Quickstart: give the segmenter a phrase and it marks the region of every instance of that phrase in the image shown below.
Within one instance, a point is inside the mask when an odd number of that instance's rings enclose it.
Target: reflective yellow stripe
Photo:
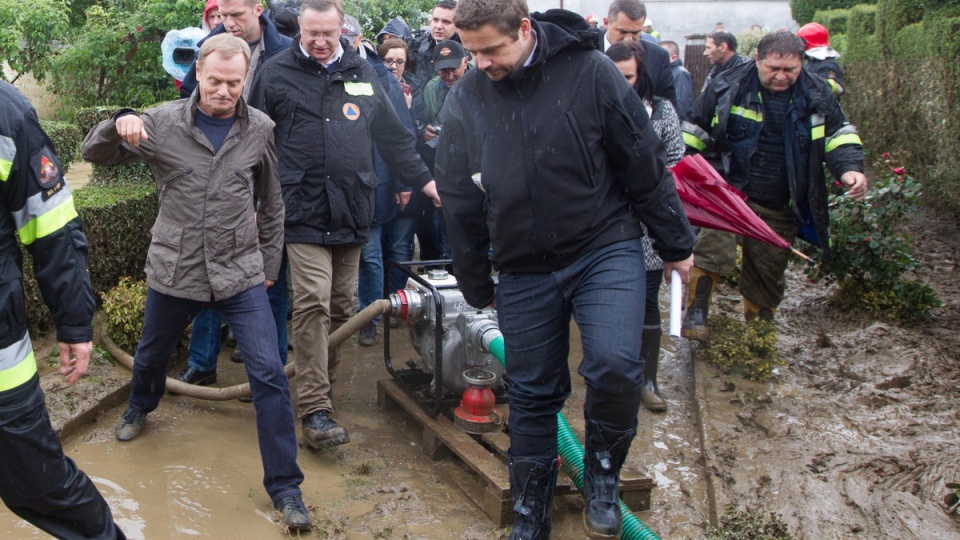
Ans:
[[[732,106],[729,113],[736,115],[758,122],[762,122],[763,120],[762,114],[758,112],[738,106]]]
[[[712,127],[711,128],[715,126],[719,123],[719,118],[716,114],[712,119],[710,127]]]
[[[843,145],[852,144],[862,145],[862,142],[857,133],[849,133],[847,134],[843,134],[830,139],[825,148],[825,152],[829,152]]]
[[[819,125],[817,126],[813,126],[812,131],[812,139],[817,140],[823,138],[825,135],[825,125]]]
[[[70,197],[58,206],[31,220],[18,230],[18,234],[22,243],[25,245],[31,245],[36,239],[44,237],[55,232],[64,226],[78,215],[74,207],[72,197]]]
[[[35,357],[32,349],[27,357],[15,366],[5,370],[0,371],[0,392],[9,390],[21,385],[30,380],[37,371]]]
[[[707,144],[705,143],[694,135],[686,132],[683,132],[682,134],[685,145],[698,150],[703,151],[707,149]]]
[[[16,148],[13,140],[8,137],[0,135],[0,181],[6,181],[9,177],[11,170],[12,170],[13,160],[16,154]]]

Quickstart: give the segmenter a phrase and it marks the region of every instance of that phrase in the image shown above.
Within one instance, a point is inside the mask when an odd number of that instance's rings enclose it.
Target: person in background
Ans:
[[[205,6],[204,12],[202,20],[201,28],[208,33],[210,32],[221,23],[222,19],[218,5],[218,0],[208,0]]]
[[[3,311],[0,322],[0,498],[13,513],[54,537],[76,539],[125,539],[125,535],[115,523],[110,508],[89,477],[66,457],[45,409],[33,346],[28,332],[23,283],[23,246],[33,257],[36,280],[55,323],[60,369],[65,384],[72,387],[88,369],[92,345],[95,300],[87,268],[89,247],[70,190],[62,174],[62,166],[51,141],[42,128],[32,105],[14,86],[0,80],[0,307]]]
[[[593,537],[616,537],[623,529],[618,498],[620,472],[636,434],[644,368],[640,356],[645,294],[643,223],[664,263],[664,272],[675,268],[683,281],[692,263],[693,236],[665,161],[663,144],[654,133],[641,100],[610,60],[597,50],[597,32],[575,13],[559,9],[530,15],[525,0],[459,0],[454,19],[466,50],[473,55],[475,66],[451,90],[444,104],[436,170],[452,247],[455,277],[467,303],[477,309],[495,305],[505,345],[506,370],[510,375],[510,444],[508,459],[514,518],[511,540],[549,538],[551,501],[558,471],[557,416],[570,394],[570,322],[580,327],[583,356],[577,371],[585,381],[584,525]],[[493,264],[500,270],[497,286],[490,276]]]
[[[652,19],[646,17],[645,23],[643,27],[643,32],[649,35],[653,38],[659,43],[661,40],[661,34],[656,30],[653,27]]]
[[[204,41],[196,63],[198,86],[190,99],[173,101],[148,109],[141,115],[124,108],[95,127],[85,138],[82,149],[84,160],[107,165],[137,162],[147,162],[156,181],[160,198],[160,209],[154,226],[145,269],[148,289],[142,336],[135,354],[128,406],[115,427],[117,441],[130,442],[141,434],[148,414],[157,408],[164,395],[166,371],[183,330],[202,308],[215,307],[235,330],[252,392],[265,489],[287,529],[310,530],[313,524],[299,489],[304,477],[296,461],[297,445],[290,391],[278,352],[277,335],[267,294],[279,276],[283,246],[284,206],[279,183],[273,121],[245,103],[241,97],[250,62],[250,48],[244,40],[223,32]]]
[[[453,0],[439,0],[431,13],[429,24],[430,31],[419,38],[411,47],[412,54],[414,58],[415,68],[414,73],[420,84],[426,84],[436,73],[433,63],[434,49],[438,42],[449,39],[459,40],[457,30],[452,21],[454,10],[457,3]],[[419,87],[414,89],[419,92]]]
[[[654,85],[654,93],[671,101],[676,106],[676,94],[673,84],[673,78],[671,73],[669,56],[665,50],[657,45],[656,40],[650,39],[642,40],[643,28],[647,11],[644,3],[639,0],[614,0],[609,6],[607,16],[604,20],[605,28],[601,30],[601,51],[604,51],[613,44],[622,41],[638,41],[645,52],[646,68]]]
[[[716,22],[714,28],[713,32],[722,32],[726,31],[724,22]]]
[[[654,131],[664,143],[667,154],[666,165],[673,167],[683,156],[685,148],[682,137],[679,116],[669,101],[653,95],[652,86],[643,64],[645,55],[636,42],[620,42],[610,47],[606,53],[641,98]],[[663,262],[657,254],[649,237],[646,233],[643,238],[644,254],[646,269],[646,292],[640,356],[644,363],[644,381],[641,395],[643,406],[652,411],[666,411],[667,403],[660,393],[657,381],[662,332],[659,299],[659,291],[663,276]]]
[[[750,62],[750,58],[742,56],[737,53],[737,39],[733,34],[723,31],[718,31],[710,34],[706,37],[703,56],[709,60],[712,66],[704,82],[701,92],[705,91],[711,80],[725,71]]]
[[[598,28],[599,24],[599,17],[595,14],[591,13],[585,17],[586,22],[593,28]]]
[[[839,98],[845,91],[844,86],[844,72],[836,61],[840,54],[829,45],[829,32],[825,27],[817,23],[809,23],[798,30],[797,35],[804,40],[806,49],[804,66],[806,70],[824,79],[830,87],[832,92]]]
[[[383,233],[383,252],[385,260],[404,261],[413,260],[415,246],[414,239],[417,229],[418,217],[425,209],[433,206],[428,197],[419,192],[413,192],[409,202],[396,217],[385,225]],[[387,68],[394,74],[403,90],[408,109],[412,109],[413,102],[412,89],[420,86],[415,78],[406,68],[409,64],[411,56],[407,44],[400,39],[388,39],[383,42],[378,52]],[[407,277],[401,270],[393,268],[388,271],[391,291],[405,288]],[[390,321],[391,327],[395,328],[399,326],[399,319],[391,316]],[[411,130],[415,129],[411,123]],[[401,120],[405,117],[400,114]]]
[[[690,109],[694,101],[694,84],[692,76],[688,70],[683,66],[683,63],[679,56],[679,48],[676,42],[667,40],[659,42],[661,46],[669,53],[671,74],[672,74],[677,98],[676,105],[677,114],[682,119]]]

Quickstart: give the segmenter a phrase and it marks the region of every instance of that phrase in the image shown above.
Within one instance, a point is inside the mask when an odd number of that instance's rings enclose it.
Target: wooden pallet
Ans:
[[[477,438],[460,430],[446,416],[431,418],[392,378],[377,381],[377,399],[380,409],[386,411],[403,409],[422,426],[421,443],[424,453],[436,462],[456,455],[468,467],[472,474],[449,462],[441,466],[458,487],[499,527],[504,527],[511,523],[513,506],[505,457],[509,442],[508,437],[502,432],[490,433]],[[629,477],[626,470],[621,479],[621,498],[632,511],[637,512],[649,509],[651,491],[654,486],[652,479],[644,477]],[[564,475],[559,476],[554,496],[580,495],[578,491]]]

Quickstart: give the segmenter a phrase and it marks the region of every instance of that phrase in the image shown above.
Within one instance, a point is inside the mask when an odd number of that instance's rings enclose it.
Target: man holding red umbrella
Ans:
[[[682,126],[689,153],[703,153],[731,185],[743,191],[752,210],[776,232],[789,241],[798,236],[829,252],[829,221],[824,163],[855,199],[863,199],[867,190],[867,179],[863,172],[862,144],[855,127],[848,120],[825,82],[803,71],[804,41],[786,30],[766,35],[759,44],[755,61],[735,68],[717,77],[695,103]],[[686,337],[703,341],[709,338],[707,319],[711,296],[720,274],[730,273],[735,266],[736,240],[733,234],[703,228],[698,237],[682,333]],[[743,296],[745,319],[760,317],[770,321],[783,298],[789,251],[744,237],[741,279],[738,287]]]

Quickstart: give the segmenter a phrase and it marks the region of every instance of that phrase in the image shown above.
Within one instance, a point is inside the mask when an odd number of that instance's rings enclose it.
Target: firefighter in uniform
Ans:
[[[0,322],[0,497],[11,511],[56,538],[126,538],[114,522],[110,509],[90,479],[64,454],[46,412],[31,341],[28,334],[22,274],[23,258],[17,240],[32,254],[36,278],[56,324],[60,355],[60,371],[71,386],[87,370],[92,344],[92,321],[95,305],[90,280],[86,270],[88,244],[51,142],[42,129],[32,105],[13,86],[0,81],[0,309],[4,310]]]

